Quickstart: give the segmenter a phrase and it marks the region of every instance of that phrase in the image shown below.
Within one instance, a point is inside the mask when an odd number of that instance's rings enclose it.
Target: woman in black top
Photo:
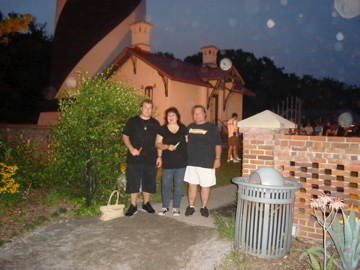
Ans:
[[[155,146],[162,151],[162,164],[163,168],[162,179],[162,208],[158,214],[163,215],[169,211],[169,207],[171,196],[171,190],[174,183],[173,209],[172,211],[174,216],[180,216],[180,207],[183,190],[183,182],[185,171],[187,164],[187,128],[180,121],[180,115],[177,109],[173,107],[170,108],[165,111],[165,118],[166,124],[159,128],[156,138]]]

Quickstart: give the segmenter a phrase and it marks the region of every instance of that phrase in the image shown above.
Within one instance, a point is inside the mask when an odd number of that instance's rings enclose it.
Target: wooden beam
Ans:
[[[133,70],[134,74],[136,74],[137,66],[137,57],[133,55],[132,54],[131,59],[133,66]]]
[[[223,90],[224,94],[223,110],[224,111],[225,111],[228,100],[231,93],[235,91],[233,91],[235,85],[234,81],[231,85],[231,88],[230,89],[226,87],[225,86]],[[227,91],[227,95],[226,93]]]
[[[165,92],[165,97],[168,97],[168,82],[169,78],[159,72],[158,73],[159,75],[162,79],[164,84]]]

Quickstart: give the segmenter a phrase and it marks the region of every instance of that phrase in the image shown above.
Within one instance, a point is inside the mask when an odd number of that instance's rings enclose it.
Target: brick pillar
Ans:
[[[279,134],[283,134],[283,130],[279,129],[273,129],[251,128],[243,128],[239,131],[243,133],[243,167],[242,176],[248,176],[255,170],[261,167],[265,166],[272,167],[276,169],[281,172],[282,168],[276,168],[275,163],[276,158],[274,155],[276,144],[276,136]]]

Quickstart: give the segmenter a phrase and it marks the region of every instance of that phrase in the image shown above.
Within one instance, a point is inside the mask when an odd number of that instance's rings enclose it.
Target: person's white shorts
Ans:
[[[215,169],[206,168],[193,166],[187,166],[185,172],[184,181],[189,183],[192,184],[197,184],[201,186],[202,187],[208,187],[216,185],[216,178]]]

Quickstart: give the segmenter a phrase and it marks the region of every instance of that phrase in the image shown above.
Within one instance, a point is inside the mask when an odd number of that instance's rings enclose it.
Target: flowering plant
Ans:
[[[335,219],[337,211],[345,207],[344,201],[343,203],[343,198],[337,197],[336,198],[332,197],[328,194],[324,193],[320,195],[315,199],[311,199],[310,205],[314,211],[314,215],[322,228],[323,232],[323,246],[324,258],[323,269],[327,269],[326,267],[327,259],[327,255],[326,232],[329,231]]]
[[[8,192],[9,193],[14,193],[18,190],[19,186],[12,177],[15,173],[17,169],[17,166],[7,166],[6,164],[2,163],[0,163],[0,194]]]
[[[117,182],[115,188],[116,189],[122,190],[120,189],[125,188],[126,182],[126,172],[127,164],[125,163],[121,163],[120,166],[120,174],[118,178],[117,177]]]
[[[342,213],[343,220],[339,220],[336,214],[339,210],[342,210],[345,206],[342,198],[333,198],[328,194],[323,193],[317,198],[311,200],[310,205],[314,211],[314,215],[321,226],[323,230],[323,248],[319,247],[313,247],[303,252],[300,257],[301,260],[307,254],[311,260],[307,262],[315,269],[320,269],[320,265],[313,255],[323,257],[324,262],[323,269],[332,269],[333,262],[339,269],[346,270],[356,270],[360,260],[360,222],[356,217],[352,207],[348,217],[343,210]],[[341,264],[334,259],[334,255],[328,256],[326,250],[327,246],[326,237],[326,232],[328,232],[332,239],[341,260]],[[328,266],[326,260],[329,256],[330,258]]]

